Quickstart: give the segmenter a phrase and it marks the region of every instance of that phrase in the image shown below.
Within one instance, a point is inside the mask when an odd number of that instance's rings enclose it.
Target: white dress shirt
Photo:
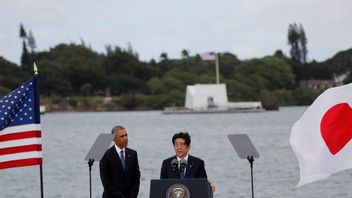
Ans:
[[[116,145],[114,145],[117,152],[121,160],[121,151],[122,149],[126,160],[126,155],[125,148],[121,149],[115,144]]]

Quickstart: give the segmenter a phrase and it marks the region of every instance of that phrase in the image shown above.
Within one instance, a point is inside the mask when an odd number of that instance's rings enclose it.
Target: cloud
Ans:
[[[351,11],[352,1],[348,0],[331,1],[327,0],[268,0],[264,1],[256,0],[215,1],[207,0],[188,0],[170,1],[156,0],[142,1],[132,0],[128,1],[116,0],[78,0],[74,1],[64,0],[13,0],[4,2],[0,8],[0,24],[3,28],[0,33],[0,54],[13,61],[18,63],[22,49],[19,37],[19,24],[23,23],[27,31],[32,30],[39,50],[46,50],[60,43],[80,42],[80,38],[91,44],[92,48],[103,53],[107,44],[116,45],[126,47],[127,42],[131,42],[133,47],[139,54],[142,60],[158,59],[162,52],[168,53],[170,57],[179,58],[182,49],[189,49],[192,54],[208,51],[227,51],[235,54],[242,58],[253,58],[273,54],[277,49],[281,49],[288,55],[287,34],[288,25],[293,22],[302,23],[305,29],[308,40],[309,59],[325,60],[337,52],[351,47],[352,21]]]

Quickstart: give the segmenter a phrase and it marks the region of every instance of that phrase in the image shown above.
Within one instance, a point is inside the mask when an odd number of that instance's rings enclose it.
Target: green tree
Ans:
[[[92,84],[90,83],[85,83],[87,84],[83,84],[80,88],[80,91],[82,95],[87,96],[91,96],[92,88]]]
[[[19,35],[21,39],[22,37],[23,41],[27,36],[26,32],[21,22],[20,27],[20,34]]]
[[[12,90],[13,90],[23,83],[23,82],[27,80],[27,74],[23,71],[15,64],[8,61],[2,57],[0,55],[0,97],[1,97],[7,94]]]
[[[152,95],[158,94],[162,94],[162,93],[166,92],[167,89],[166,88],[163,81],[160,78],[154,77],[152,78],[148,81],[148,86],[150,91]]]
[[[352,71],[352,48],[346,50],[344,50],[337,53],[331,58],[323,62],[325,64],[331,65],[335,70],[335,73],[340,74],[346,73],[348,71],[351,73],[350,71]]]
[[[252,59],[244,62],[236,67],[235,72],[235,79],[243,84],[253,88],[257,91],[254,91],[257,93],[255,98],[258,99],[259,97],[260,91],[266,89],[270,91],[278,89],[283,89],[289,87],[293,81],[294,76],[290,67],[286,62],[281,59],[277,58],[273,56],[268,56],[261,59]]]
[[[29,74],[30,74],[32,70],[32,66],[33,60],[28,51],[26,42],[28,38],[27,34],[22,24],[20,24],[20,33],[19,35],[20,37],[23,41],[22,47],[21,64],[23,70]]]
[[[140,62],[136,57],[132,55],[125,52],[121,52],[115,51],[114,53],[106,57],[103,63],[103,66],[106,70],[109,81],[108,86],[113,94],[119,95],[123,93],[144,93],[148,92],[147,81],[151,78],[156,75],[157,70],[154,66],[148,65],[150,64]]]
[[[260,95],[258,94],[258,90],[254,87],[248,85],[239,81],[233,79],[231,80],[226,80],[225,82],[227,86],[228,96],[229,100],[232,101],[248,101],[259,100]]]
[[[101,66],[104,59],[103,55],[98,54],[90,49],[81,45],[69,44],[71,45],[61,44],[53,48],[48,52],[37,53],[39,71],[44,78],[43,80],[45,84],[46,95],[50,95],[54,94],[63,95],[73,94],[78,95],[81,93],[81,87],[90,82],[92,86],[92,93],[99,92],[103,92],[107,87],[108,82],[105,69]],[[58,80],[58,85],[51,84],[53,79]],[[66,90],[63,89],[67,86]]]
[[[164,61],[168,60],[168,56],[167,53],[163,52],[164,53],[161,53],[160,57],[161,61]]]
[[[31,73],[32,69],[31,64],[32,66],[32,62],[31,57],[28,51],[27,46],[25,41],[23,41],[23,49],[21,57],[21,66],[24,71],[28,73]]]
[[[311,79],[329,79],[327,80],[333,79],[333,76],[336,71],[334,67],[332,65],[324,63],[318,63],[317,61],[313,60],[313,61],[305,65],[308,78]]]
[[[301,52],[299,43],[300,35],[300,30],[296,23],[292,23],[294,24],[289,24],[288,33],[288,44],[291,45],[290,54],[292,59],[297,62],[300,63],[301,63]]]
[[[73,89],[71,82],[67,79],[69,79],[69,70],[59,62],[52,60],[43,60],[37,62],[40,77],[39,82],[39,86],[40,94],[44,96],[66,96],[75,95],[74,88]]]
[[[288,44],[292,46],[291,47],[290,54],[292,59],[298,63],[306,64],[307,60],[307,56],[308,52],[307,45],[307,40],[305,32],[303,27],[301,23],[299,26],[295,23],[292,24],[289,24],[288,33]]]
[[[301,53],[301,61],[303,64],[307,63],[307,56],[308,52],[307,45],[307,40],[305,32],[303,27],[301,23],[300,25],[299,32],[299,39],[301,50],[300,49]]]
[[[181,56],[183,59],[188,58],[189,58],[189,51],[185,49],[184,48],[181,52]]]
[[[236,55],[229,53],[225,53],[223,54],[219,54],[219,71],[221,76],[220,81],[226,79],[232,79],[235,74],[235,69],[241,62]]]
[[[28,44],[31,49],[31,53],[33,54],[36,47],[37,47],[36,44],[34,37],[31,30],[30,32],[29,30],[28,39]]]

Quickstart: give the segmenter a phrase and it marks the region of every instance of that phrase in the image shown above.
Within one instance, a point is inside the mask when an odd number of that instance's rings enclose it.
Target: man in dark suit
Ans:
[[[127,132],[125,128],[121,126],[117,126],[112,129],[112,134],[116,135],[114,139],[115,144],[110,148],[106,151],[103,157],[100,162],[100,175],[103,186],[104,187],[103,198],[137,198],[139,190],[140,180],[140,173],[137,155],[137,152],[127,147],[128,141]]]
[[[172,179],[195,178],[207,178],[207,176],[205,168],[204,161],[199,158],[189,155],[188,153],[191,147],[191,140],[190,136],[187,132],[185,133],[181,132],[176,134],[172,137],[172,141],[176,155],[171,157],[164,160],[161,168],[160,179]],[[176,159],[178,162],[179,167],[180,165],[181,160],[188,162],[183,171],[181,167],[176,168],[176,169],[172,166],[172,162]],[[215,192],[215,186],[211,183],[212,191]]]

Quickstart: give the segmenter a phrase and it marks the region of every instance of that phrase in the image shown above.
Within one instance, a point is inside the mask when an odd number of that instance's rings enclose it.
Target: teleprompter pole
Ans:
[[[252,198],[254,198],[254,190],[253,175],[253,164],[254,160],[253,156],[248,156],[247,158],[250,163],[251,173],[251,186],[252,194]]]
[[[92,185],[91,176],[91,172],[92,168],[91,168],[94,162],[94,159],[90,159],[88,160],[89,170],[89,179],[90,193],[90,198],[92,198]]]

